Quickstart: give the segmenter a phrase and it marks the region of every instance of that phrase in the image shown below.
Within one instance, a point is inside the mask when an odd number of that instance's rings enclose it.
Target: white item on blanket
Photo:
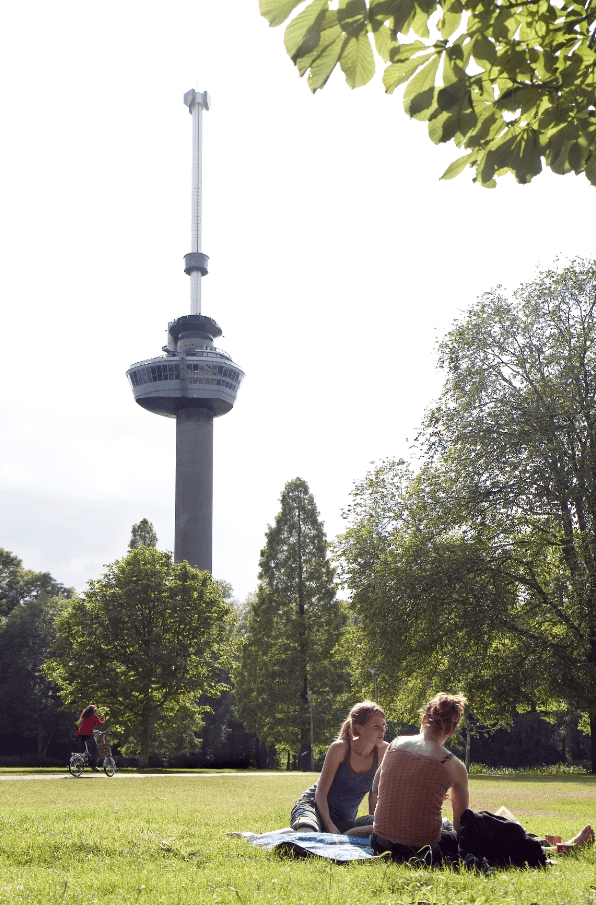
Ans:
[[[500,816],[506,818],[506,819],[519,824],[519,820],[513,815],[511,811],[504,806],[501,806],[496,812],[496,816]]]

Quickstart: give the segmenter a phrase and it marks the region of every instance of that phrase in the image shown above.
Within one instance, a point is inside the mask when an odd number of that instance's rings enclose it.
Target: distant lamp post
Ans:
[[[378,703],[378,696],[377,677],[380,673],[382,669],[375,667],[369,667],[368,670],[374,678],[374,699],[375,703]]]
[[[314,733],[313,710],[313,703],[317,695],[311,693],[307,693],[307,698],[309,703],[310,709],[310,738],[311,742],[310,747],[310,771],[313,772],[314,770]]]

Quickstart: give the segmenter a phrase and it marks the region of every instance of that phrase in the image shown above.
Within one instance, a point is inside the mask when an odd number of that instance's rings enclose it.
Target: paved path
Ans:
[[[290,776],[298,774],[282,772],[264,772],[259,771],[240,773],[186,773],[166,774],[160,773],[156,774],[148,773],[121,773],[117,771],[113,779],[142,779],[151,777],[172,778],[189,777],[207,779],[215,777],[278,776]],[[0,781],[51,780],[75,779],[67,772],[63,774],[35,775],[37,774],[12,775],[0,774]],[[86,770],[79,778],[96,779],[100,778],[109,779],[102,771],[95,775]]]

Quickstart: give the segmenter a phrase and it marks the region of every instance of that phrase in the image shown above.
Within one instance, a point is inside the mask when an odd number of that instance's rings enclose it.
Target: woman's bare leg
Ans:
[[[363,837],[371,835],[373,831],[373,824],[362,826],[357,826],[353,827],[346,831],[345,835]]]
[[[593,842],[595,837],[593,828],[588,823],[582,830],[569,840],[566,844],[578,846],[579,845],[583,845],[589,842]]]
[[[578,833],[567,842],[556,842],[560,837],[546,837],[550,840],[556,843],[551,847],[543,849],[546,851],[555,852],[558,854],[565,854],[570,852],[576,847],[581,846],[594,841],[595,837],[593,828],[588,824]]]

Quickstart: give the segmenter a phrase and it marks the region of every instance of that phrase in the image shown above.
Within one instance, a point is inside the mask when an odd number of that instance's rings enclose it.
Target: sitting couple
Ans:
[[[383,711],[377,704],[367,701],[356,704],[352,709],[337,738],[329,747],[319,780],[295,803],[291,816],[291,828],[298,832],[324,832],[338,834],[362,835],[372,832],[371,846],[376,855],[387,851],[397,860],[408,860],[420,847],[437,845],[446,853],[457,853],[457,832],[460,828],[460,816],[469,807],[468,775],[464,764],[443,745],[456,733],[467,700],[462,695],[435,695],[422,711],[422,725],[418,735],[397,737],[391,744],[384,741],[386,722]],[[443,822],[441,813],[443,801],[450,789],[454,823]],[[566,845],[575,845],[594,840],[594,833],[589,825]],[[369,793],[369,816],[357,818],[358,809],[366,793]]]

